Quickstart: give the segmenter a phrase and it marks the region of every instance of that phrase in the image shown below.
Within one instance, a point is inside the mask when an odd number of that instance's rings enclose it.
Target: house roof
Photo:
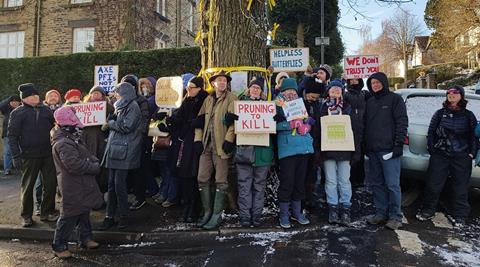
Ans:
[[[415,44],[416,43],[421,52],[428,50],[430,43],[430,36],[415,36],[414,40],[414,46]]]

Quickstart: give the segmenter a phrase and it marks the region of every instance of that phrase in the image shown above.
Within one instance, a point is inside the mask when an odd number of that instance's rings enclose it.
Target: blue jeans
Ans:
[[[172,174],[169,161],[167,160],[161,160],[163,161],[158,161],[160,172],[162,179],[160,187],[160,193],[162,197],[163,197],[170,202],[174,202],[176,200],[177,194],[177,180]]]
[[[106,217],[110,218],[114,218],[118,208],[118,214],[121,218],[127,216],[129,208],[128,199],[127,185],[126,181],[128,174],[129,170],[109,169],[108,193]]]
[[[352,190],[350,180],[350,162],[346,161],[326,160],[324,163],[324,167],[326,179],[325,184],[325,189],[327,197],[327,202],[329,206],[335,206],[339,204],[345,208],[351,208],[351,202]]]
[[[389,152],[374,152],[368,153],[369,161],[369,179],[373,192],[374,203],[376,210],[376,214],[394,220],[402,220],[401,205],[401,194],[400,181],[401,161],[400,157],[385,160],[381,157]]]
[[[42,200],[43,191],[42,184],[42,176],[41,172],[40,172],[36,179],[36,181],[34,187],[36,200],[35,204],[36,202],[37,207],[40,207]]]
[[[92,232],[90,220],[90,213],[86,212],[77,216],[73,216],[65,218],[61,217],[58,219],[57,224],[55,231],[54,238],[52,245],[53,250],[57,252],[61,252],[68,249],[68,242],[73,231],[76,226],[78,226],[79,240],[83,244],[91,240],[92,240]]]
[[[8,142],[8,138],[4,136],[3,141],[3,155],[4,171],[6,172],[11,170],[12,168],[12,158],[11,153],[10,146]]]

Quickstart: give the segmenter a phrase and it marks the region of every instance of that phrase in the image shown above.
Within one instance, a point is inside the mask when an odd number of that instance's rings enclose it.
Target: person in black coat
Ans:
[[[11,111],[18,107],[21,103],[20,97],[13,95],[4,100],[0,104],[0,111],[3,116],[2,133],[3,147],[3,151],[4,175],[10,175],[12,167],[12,157],[9,144],[8,143],[7,133],[8,123]]]
[[[389,86],[387,77],[383,72],[378,72],[371,75],[367,81],[367,86],[372,95],[367,101],[365,119],[365,142],[366,152],[369,159],[369,180],[371,180],[375,209],[376,208],[375,214],[368,218],[367,222],[371,224],[382,224],[386,223],[386,227],[390,229],[395,230],[402,226],[401,197],[400,181],[401,161],[401,157],[403,154],[403,147],[407,133],[408,119],[405,103],[401,96],[389,91]]]
[[[175,147],[177,158],[175,164],[177,177],[178,177],[182,196],[184,201],[184,206],[181,221],[190,223],[194,221],[198,214],[199,194],[197,178],[199,158],[199,154],[195,153],[194,144],[195,123],[198,123],[197,119],[197,115],[208,93],[203,90],[204,84],[203,78],[199,77],[193,77],[188,83],[187,90],[187,94],[177,112],[166,122],[172,127],[176,128],[178,133],[179,145]]]
[[[424,192],[423,205],[421,210],[416,217],[421,221],[429,220],[434,217],[439,197],[442,191],[448,176],[451,176],[453,197],[451,213],[457,226],[463,225],[467,219],[470,209],[468,201],[468,191],[472,168],[472,161],[476,155],[478,146],[477,139],[474,132],[477,125],[477,120],[474,114],[466,108],[468,102],[465,99],[465,92],[463,88],[459,86],[455,86],[447,90],[447,99],[443,104],[443,108],[436,111],[431,120],[428,131],[427,140],[427,147],[430,154],[430,159],[428,171],[428,178]]]
[[[366,106],[366,101],[368,97],[368,91],[362,90],[364,86],[364,83],[362,79],[347,79],[347,91],[344,96],[344,101],[352,107],[352,113],[350,114],[352,123],[352,129],[354,133],[355,151],[352,156],[351,165],[351,173],[350,178],[353,185],[362,185],[365,177],[364,164],[364,153],[362,143],[364,127],[364,118]]]

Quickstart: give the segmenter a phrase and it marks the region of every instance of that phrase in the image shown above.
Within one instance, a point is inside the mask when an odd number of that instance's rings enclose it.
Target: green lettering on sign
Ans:
[[[327,135],[329,140],[345,140],[346,135],[345,132],[345,126],[343,125],[328,125],[327,128]]]

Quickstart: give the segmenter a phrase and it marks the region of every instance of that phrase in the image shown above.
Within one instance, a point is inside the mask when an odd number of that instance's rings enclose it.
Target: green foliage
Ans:
[[[320,26],[320,0],[279,0],[270,15],[272,21],[280,24],[274,45],[290,47],[297,47],[297,39],[296,34],[297,30],[297,26],[300,22],[304,24],[304,39],[305,47],[310,47],[310,54],[314,60],[314,66],[320,64],[321,56],[321,50],[320,46],[315,46],[315,37],[321,37]],[[344,52],[344,48],[338,28],[339,10],[337,0],[329,0],[325,2],[325,17],[324,22],[325,36],[330,38],[330,45],[325,47],[325,63],[332,65],[338,64],[343,57]]]
[[[332,68],[333,74],[331,78],[331,80],[336,79],[341,79],[343,74],[343,66],[340,64],[336,64],[331,66]]]
[[[84,92],[88,92],[93,85],[94,81],[94,65],[119,65],[119,78],[127,74],[132,73],[142,77],[152,76],[156,78],[160,77],[180,75],[184,72],[188,72],[197,73],[201,68],[200,55],[200,51],[198,47],[189,47],[191,48],[167,49],[126,52],[110,52],[80,53],[63,56],[56,56],[29,58],[13,59],[0,59],[0,72],[2,75],[2,80],[0,84],[0,97],[5,97],[12,94],[18,94],[17,88],[19,84],[30,82],[35,84],[42,94],[52,88],[58,88],[62,94],[71,88],[78,88]]]

